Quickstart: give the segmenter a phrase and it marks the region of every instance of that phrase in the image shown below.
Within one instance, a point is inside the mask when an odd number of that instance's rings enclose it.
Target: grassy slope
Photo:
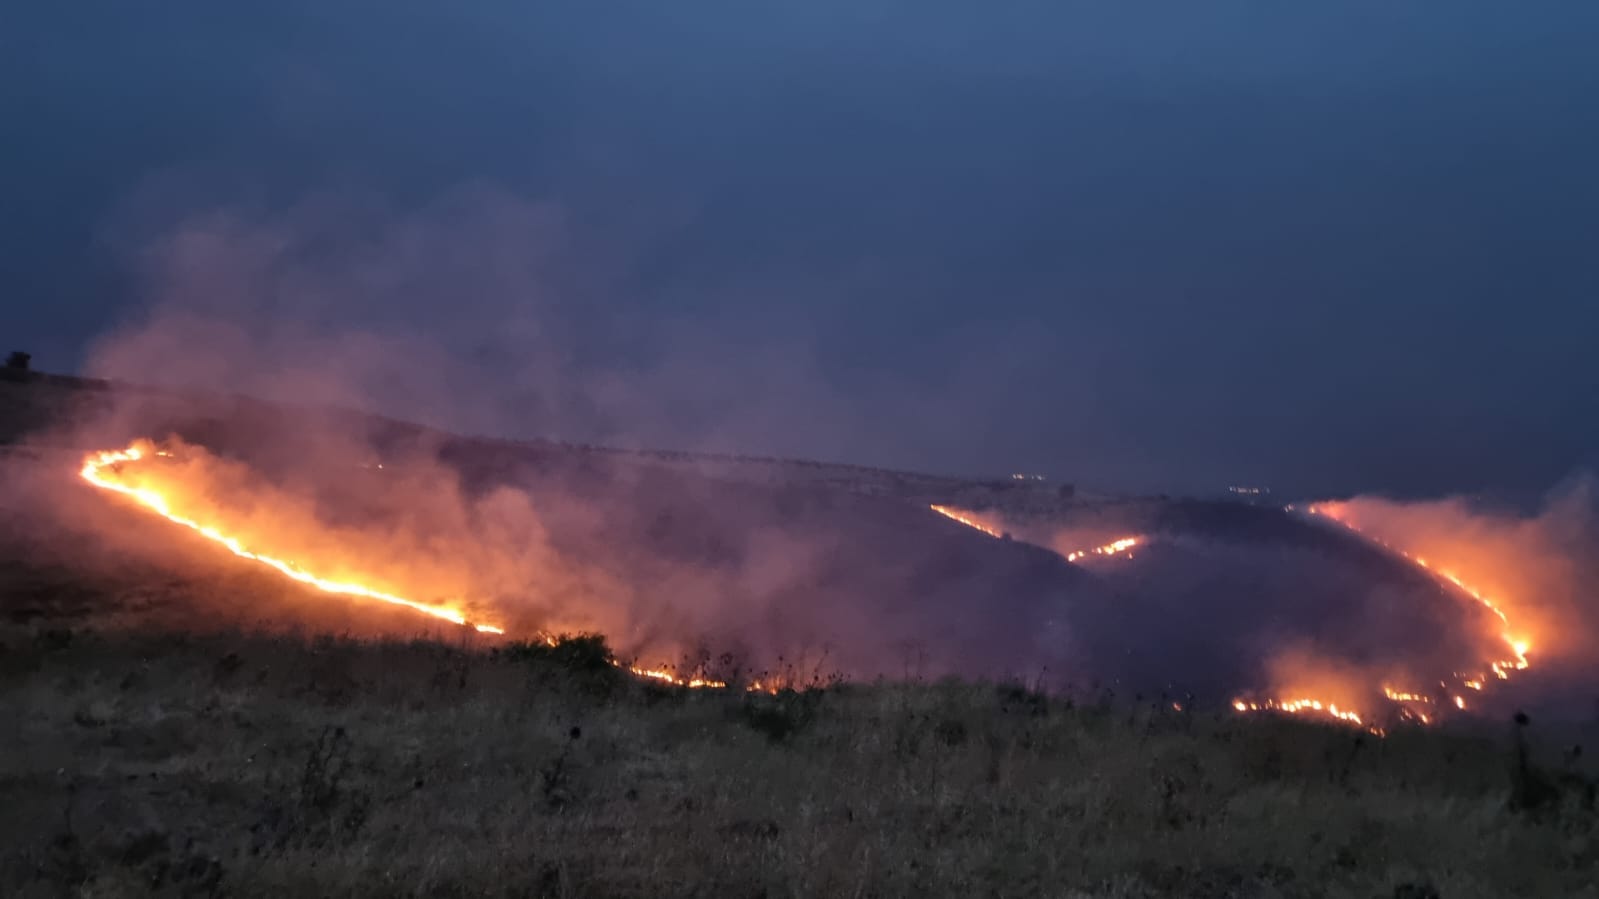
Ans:
[[[1496,744],[1443,733],[1401,733],[1382,741],[1294,722],[1195,715],[1128,702],[1076,707],[989,685],[879,684],[783,700],[654,691],[630,682],[607,693],[590,676],[548,661],[494,659],[437,644],[306,642],[292,637],[89,632],[108,606],[156,604],[130,619],[137,626],[192,619],[198,591],[222,591],[238,611],[222,620],[243,623],[272,585],[229,574],[182,583],[138,560],[108,560],[95,571],[45,553],[71,541],[30,542],[25,529],[4,538],[0,601],[11,623],[0,634],[0,896],[173,894],[694,896],[711,895],[1390,896],[1429,880],[1443,897],[1595,895],[1599,822],[1572,791],[1531,813],[1508,808],[1515,782],[1507,741]],[[15,412],[45,418],[54,400],[31,390]]]
[[[1509,757],[1492,744],[1436,733],[1402,733],[1380,742],[1345,730],[1180,713],[1165,707],[1053,703],[1011,687],[908,683],[827,690],[780,699],[654,690],[629,681],[617,685],[548,660],[499,659],[433,644],[305,642],[289,637],[48,634],[7,645],[0,701],[8,731],[0,760],[1,894],[141,895],[151,888],[247,895],[780,896],[784,895],[1387,896],[1404,884],[1430,880],[1444,897],[1590,895],[1599,846],[1593,812],[1554,802],[1537,815],[1507,809]]]

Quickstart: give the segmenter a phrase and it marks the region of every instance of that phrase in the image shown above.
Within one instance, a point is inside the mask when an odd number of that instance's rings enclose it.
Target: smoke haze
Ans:
[[[991,364],[1002,346],[975,337],[948,352],[942,392],[885,380],[864,391],[835,383],[803,330],[731,343],[691,315],[645,327],[582,306],[614,297],[622,279],[582,276],[593,264],[560,208],[474,187],[405,210],[328,198],[273,214],[228,209],[127,227],[129,258],[142,274],[148,304],[94,342],[86,367],[96,375],[177,392],[123,394],[107,413],[77,426],[75,445],[120,446],[137,437],[184,436],[172,460],[139,475],[252,548],[301,563],[325,578],[358,582],[424,602],[449,604],[516,634],[603,631],[623,653],[657,662],[717,658],[760,671],[800,658],[852,678],[916,673],[1019,674],[1130,691],[1196,693],[1216,705],[1237,695],[1315,695],[1366,710],[1387,683],[1429,685],[1494,655],[1495,625],[1426,578],[1364,547],[1305,533],[1285,518],[1244,526],[1201,506],[1187,520],[1159,504],[1064,521],[1030,522],[991,508],[971,514],[1020,542],[996,541],[911,503],[783,484],[727,483],[600,455],[565,460],[464,445],[447,432],[715,451],[754,449],[792,457],[893,458],[893,441],[935,445],[972,426],[946,410],[1018,382],[1017,368]],[[1533,642],[1546,683],[1579,684],[1594,633],[1583,550],[1593,545],[1592,481],[1578,479],[1532,518],[1480,511],[1459,500],[1417,503],[1358,498],[1336,506],[1343,521],[1443,566],[1496,597]],[[1131,535],[1149,538],[1130,555],[1065,564],[1070,553]],[[592,352],[594,339],[625,343],[635,364],[620,368]],[[81,522],[104,517],[81,496],[58,505]],[[344,410],[366,410],[429,427],[401,430]],[[1091,386],[1052,397],[1066,406],[1092,402]]]
[[[128,241],[149,302],[118,328],[93,342],[85,367],[92,375],[189,388],[200,386],[274,400],[356,407],[464,433],[553,438],[626,446],[751,453],[868,462],[903,460],[908,445],[936,446],[956,438],[963,425],[947,416],[947,406],[1001,390],[1017,371],[989,363],[1007,337],[975,334],[958,347],[939,348],[946,368],[936,381],[914,385],[888,374],[845,386],[818,355],[816,336],[794,322],[750,324],[735,307],[715,320],[690,312],[667,319],[632,320],[623,286],[584,273],[626,260],[596,260],[573,240],[558,209],[487,188],[470,187],[407,211],[378,209],[350,201],[313,201],[278,216],[252,217],[231,210],[181,218],[174,224],[131,214]],[[772,299],[756,291],[737,300],[740,306]]]
[[[1547,495],[1539,508],[1530,514],[1513,509],[1486,507],[1460,497],[1418,502],[1401,502],[1379,497],[1358,497],[1330,505],[1332,513],[1367,533],[1405,549],[1441,571],[1452,573],[1504,606],[1510,631],[1532,643],[1528,654],[1535,664],[1528,678],[1544,690],[1582,697],[1585,704],[1599,675],[1593,651],[1599,627],[1599,482],[1589,473],[1574,476]]]

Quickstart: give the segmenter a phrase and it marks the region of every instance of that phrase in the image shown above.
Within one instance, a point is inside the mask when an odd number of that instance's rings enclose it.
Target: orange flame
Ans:
[[[1531,648],[1530,642],[1514,634],[1507,615],[1499,602],[1486,596],[1477,588],[1466,583],[1452,571],[1436,567],[1426,559],[1412,554],[1364,532],[1340,516],[1336,508],[1323,504],[1314,504],[1309,507],[1310,514],[1324,517],[1335,522],[1368,540],[1384,547],[1448,582],[1469,596],[1498,619],[1502,626],[1501,637],[1510,653],[1510,658],[1488,661],[1488,667],[1498,679],[1508,679],[1510,670],[1525,670],[1531,666],[1527,654]],[[1469,688],[1480,690],[1487,675],[1465,676],[1461,683]]]
[[[1087,549],[1075,550],[1061,554],[1069,562],[1075,562],[1090,555],[1112,556],[1128,551],[1142,544],[1144,538],[1136,537],[1124,537],[1104,545]],[[1003,532],[977,518],[974,513],[966,512],[949,507],[935,504],[928,508],[937,513],[995,538],[1003,538]]]
[[[1319,716],[1346,723],[1362,726],[1366,725],[1359,713],[1313,698],[1298,698],[1289,700],[1246,701],[1241,699],[1233,701],[1233,708],[1239,712],[1275,711],[1291,714],[1305,714]]]
[[[82,478],[95,487],[126,496],[171,522],[183,526],[224,547],[237,556],[266,566],[293,580],[330,594],[367,598],[405,607],[458,625],[469,625],[479,632],[500,635],[506,632],[500,627],[469,622],[463,613],[447,606],[423,603],[360,584],[323,578],[297,565],[246,547],[238,539],[223,533],[215,526],[203,523],[176,511],[168,497],[153,489],[129,486],[117,479],[118,465],[145,460],[148,456],[171,457],[170,452],[145,449],[140,442],[122,451],[104,451],[87,456],[80,473]],[[624,667],[633,675],[682,687],[719,689],[728,687],[727,682],[699,677],[683,678],[665,669],[649,669],[613,660],[613,666]],[[560,641],[550,634],[540,634],[537,639],[553,647]],[[770,689],[757,680],[748,686],[749,691],[765,691]]]
[[[1498,602],[1467,583],[1452,571],[1438,567],[1427,559],[1404,550],[1363,531],[1341,516],[1337,508],[1326,504],[1312,504],[1305,511],[1332,521],[1365,539],[1381,546],[1454,586],[1496,617],[1502,626],[1500,637],[1509,651],[1509,658],[1487,660],[1488,670],[1499,680],[1509,679],[1511,671],[1526,670],[1530,665],[1527,655],[1531,647],[1528,641],[1514,635],[1508,617]],[[1355,724],[1364,723],[1357,713],[1312,699],[1256,702],[1239,699],[1232,704],[1238,712],[1275,711],[1298,713],[1308,710]],[[1384,685],[1382,691],[1385,699],[1397,706],[1401,717],[1429,724],[1435,719],[1432,714],[1411,707],[1417,706],[1436,707],[1434,696]],[[1487,673],[1465,674],[1455,672],[1458,686],[1480,692],[1484,690]],[[1446,700],[1460,711],[1468,708],[1464,696],[1449,693]],[[1438,685],[1447,693],[1451,684],[1445,680]]]
[[[932,505],[930,510],[995,538],[1002,538],[1003,534],[994,528],[978,520],[970,515],[946,506],[938,505]]]
[[[1091,554],[1097,555],[1110,556],[1130,550],[1140,544],[1140,537],[1126,537],[1101,546],[1085,550],[1077,550],[1066,553],[1065,558],[1070,562],[1074,562]]]
[[[273,569],[293,580],[330,594],[367,598],[406,607],[429,616],[491,634],[504,634],[504,629],[492,625],[471,623],[462,612],[447,606],[423,603],[356,583],[337,581],[320,577],[294,564],[248,548],[237,539],[221,532],[217,527],[194,520],[174,510],[167,497],[152,489],[131,487],[116,480],[117,465],[143,460],[147,454],[138,443],[122,451],[104,451],[88,456],[80,472],[82,478],[96,487],[124,495],[169,521],[187,528],[224,547],[236,556],[253,561]],[[153,455],[166,456],[163,451]]]
[[[646,669],[634,666],[628,666],[629,672],[639,677],[666,682],[678,686],[693,688],[703,688],[722,689],[728,686],[726,682],[722,681],[695,677],[686,679],[677,676],[668,671],[660,669]],[[751,693],[763,689],[757,681],[747,687]]]

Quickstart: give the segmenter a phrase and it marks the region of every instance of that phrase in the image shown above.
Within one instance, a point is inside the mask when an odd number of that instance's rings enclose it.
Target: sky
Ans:
[[[0,276],[6,338],[43,368],[159,377],[172,370],[251,387],[264,367],[335,366],[355,401],[480,432],[812,457],[952,473],[1031,471],[1103,488],[1201,493],[1244,482],[1295,494],[1543,491],[1599,460],[1599,56],[1599,6],[1587,2],[1406,4],[1120,3],[842,0],[608,4],[285,2],[244,6],[175,0],[161,4],[30,4],[0,29]],[[417,360],[445,401],[396,372]],[[195,321],[225,324],[242,344],[212,339]]]

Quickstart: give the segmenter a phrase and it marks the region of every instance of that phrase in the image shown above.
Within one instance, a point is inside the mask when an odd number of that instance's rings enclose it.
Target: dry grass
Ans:
[[[232,634],[202,637],[38,633],[10,635],[1,656],[0,715],[8,730],[0,761],[1,895],[149,895],[956,896],[1593,896],[1599,825],[1571,791],[1531,812],[1511,810],[1511,751],[1494,742],[1436,733],[1401,733],[1381,741],[1336,728],[1183,713],[1155,704],[1067,704],[1012,687],[955,683],[842,687],[777,698],[654,688],[546,659],[496,657],[433,643],[365,643]]]

